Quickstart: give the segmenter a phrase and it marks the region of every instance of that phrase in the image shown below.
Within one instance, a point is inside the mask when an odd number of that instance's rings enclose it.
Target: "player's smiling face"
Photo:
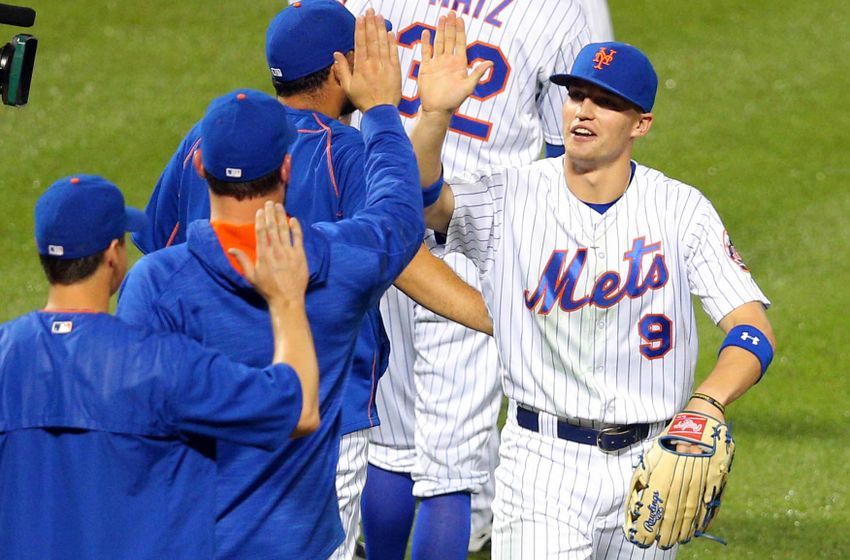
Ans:
[[[567,154],[571,161],[584,163],[595,167],[621,159],[628,159],[631,155],[632,140],[647,133],[653,116],[649,113],[643,113],[623,98],[587,82],[577,81],[569,86],[568,98],[563,108],[565,148]]]

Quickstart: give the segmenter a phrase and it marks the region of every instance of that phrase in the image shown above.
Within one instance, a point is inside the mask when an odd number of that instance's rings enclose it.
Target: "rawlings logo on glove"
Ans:
[[[623,529],[628,540],[643,549],[656,544],[663,549],[668,549],[679,543],[686,543],[696,536],[702,536],[717,513],[734,454],[734,443],[727,425],[701,413],[686,411],[675,416],[669,426],[652,442],[652,446],[641,458],[632,478],[627,502]],[[698,446],[702,451],[695,453],[680,453],[676,446],[682,443]]]
[[[667,436],[677,436],[688,439],[689,438],[701,439],[706,425],[706,418],[691,414],[681,413],[675,417],[667,431]]]

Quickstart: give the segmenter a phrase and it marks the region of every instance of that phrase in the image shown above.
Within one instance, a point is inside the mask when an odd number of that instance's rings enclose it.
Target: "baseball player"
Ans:
[[[438,545],[446,548],[432,552],[438,557],[452,557],[445,549],[457,549],[469,530],[468,550],[480,550],[490,535],[493,474],[498,454],[498,430],[496,420],[501,400],[496,352],[492,340],[442,320],[392,289],[382,301],[382,315],[392,346],[389,373],[378,387],[378,405],[382,413],[382,425],[371,431],[370,470],[364,501],[364,521],[370,558],[399,558],[408,541],[415,503],[410,492],[422,500],[413,535],[413,558],[427,557],[425,550]],[[435,28],[439,17],[454,8],[468,22],[469,58],[493,61],[493,71],[455,114],[442,153],[446,177],[459,177],[491,164],[525,165],[539,158],[544,141],[547,155],[563,154],[561,109],[567,93],[549,83],[551,73],[566,72],[579,49],[595,34],[611,34],[605,0],[549,0],[531,5],[523,0],[490,0],[469,2],[406,0],[348,0],[345,5],[356,14],[372,7],[392,21],[403,46],[400,57],[405,76],[401,106],[408,132],[412,129],[419,104],[416,79],[422,30]],[[456,252],[445,259],[467,282],[481,288],[474,265]],[[456,493],[472,493],[472,527],[460,520],[470,498]],[[587,29],[581,12],[606,25]],[[458,518],[447,523],[444,508]]]
[[[306,307],[316,339],[321,373],[320,399],[323,422],[317,433],[263,455],[239,446],[219,446],[217,543],[220,558],[328,558],[343,541],[334,484],[342,419],[341,410],[354,348],[363,317],[418,250],[423,232],[421,215],[422,196],[417,187],[415,160],[395,107],[400,94],[400,73],[394,42],[385,31],[377,32],[384,20],[368,15],[357,22],[353,77],[345,57],[338,53],[333,67],[347,96],[364,114],[366,196],[363,210],[340,222],[320,222],[305,231],[305,247],[311,274]],[[280,143],[295,133],[287,125],[287,109],[273,98],[253,91],[241,91],[215,101],[201,124],[203,144],[193,159],[210,184],[211,221],[197,220],[190,225],[186,243],[152,253],[142,259],[126,282],[119,305],[119,315],[166,330],[179,330],[250,364],[265,358],[270,350],[265,309],[244,288],[239,263],[228,260],[225,248],[253,245],[252,228],[243,226],[266,200],[280,200],[287,192],[286,183],[297,174]]]
[[[287,210],[307,224],[323,221],[337,221],[350,216],[363,207],[366,191],[364,177],[364,142],[359,131],[339,122],[339,117],[351,112],[354,107],[343,91],[332,68],[333,52],[350,53],[354,46],[354,17],[336,1],[315,0],[311,2],[296,2],[279,13],[269,25],[266,41],[266,54],[275,90],[297,132],[290,151],[296,173],[288,184]],[[341,558],[351,558],[359,522],[360,495],[366,478],[366,430],[379,423],[379,409],[375,405],[375,393],[378,381],[386,369],[389,347],[377,306],[367,314],[357,345],[343,408],[341,453],[338,465],[337,488],[341,515],[348,538],[339,552]],[[133,236],[136,244],[146,253],[186,241],[186,224],[194,220],[210,218],[210,208],[207,184],[196,172],[192,164],[193,153],[203,148],[199,123],[186,136],[159,179],[146,209],[153,226]],[[489,327],[489,318],[481,301],[470,311],[467,304],[474,292],[441,262],[422,250],[415,260],[417,267],[405,272],[395,283],[424,305],[481,329]],[[432,281],[435,274],[440,274],[440,283]]]
[[[447,250],[462,252],[474,261],[483,276],[484,296],[494,318],[494,336],[505,371],[502,385],[509,400],[508,420],[502,434],[494,507],[493,558],[671,558],[676,551],[633,547],[621,530],[626,490],[646,438],[659,432],[682,407],[723,419],[722,407],[736,399],[760,378],[772,358],[774,338],[764,310],[769,302],[739,258],[714,207],[698,190],[630,160],[633,143],[649,132],[658,79],[647,57],[628,44],[609,42],[588,45],[581,50],[570,72],[551,76],[552,82],[568,87],[569,97],[563,108],[566,155],[523,167],[487,168],[463,181],[443,185],[438,201],[426,209],[426,225],[447,235]],[[423,35],[423,58],[419,71],[420,115],[412,137],[424,186],[440,189],[442,145],[454,111],[475,87],[467,75],[464,23],[451,14],[439,24],[433,50]],[[707,313],[728,334],[712,372],[692,396],[697,345],[691,295],[699,296]]]
[[[77,175],[56,181],[39,199],[35,212],[36,241],[43,268],[50,284],[46,306],[0,326],[0,520],[0,549],[4,560],[79,558],[187,559],[214,558],[216,440],[271,450],[318,428],[318,367],[304,304],[307,273],[297,222],[293,222],[294,242],[281,242],[273,212],[258,222],[258,261],[248,278],[267,301],[274,328],[274,354],[262,369],[245,366],[205,349],[187,337],[135,329],[109,314],[109,302],[127,271],[124,231],[137,231],[145,221],[144,213],[126,206],[118,187],[96,175]],[[281,221],[282,237],[288,240],[289,228]]]

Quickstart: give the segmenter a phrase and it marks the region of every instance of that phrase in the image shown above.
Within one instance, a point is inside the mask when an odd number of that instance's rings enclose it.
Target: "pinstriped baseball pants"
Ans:
[[[641,549],[625,540],[622,528],[627,487],[642,447],[638,445],[616,452],[606,453],[594,446],[566,441],[554,437],[554,429],[546,429],[546,422],[541,422],[541,434],[519,427],[515,420],[516,404],[512,402],[502,436],[499,466],[496,471],[496,497],[493,505],[494,517],[492,559],[497,560],[559,560],[644,559],[667,560],[675,558],[677,547],[665,552],[657,548]]]
[[[340,516],[345,535],[345,539],[329,558],[331,560],[352,560],[354,553],[355,543],[359,533],[359,525],[361,516],[360,507],[360,500],[365,485],[367,469],[368,441],[368,428],[343,435],[340,441],[339,456],[336,477],[336,489],[339,505]]]

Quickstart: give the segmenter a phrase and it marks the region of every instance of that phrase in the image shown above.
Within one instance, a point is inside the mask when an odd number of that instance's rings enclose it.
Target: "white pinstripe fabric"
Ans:
[[[519,427],[515,420],[516,403],[511,401],[507,423],[503,430],[499,466],[496,472],[497,495],[493,505],[495,515],[492,556],[494,560],[516,560],[532,558],[536,560],[639,559],[665,560],[674,558],[677,550],[662,551],[656,548],[640,549],[625,540],[622,529],[625,495],[635,462],[644,446],[638,445],[613,453],[606,453],[593,446],[560,440],[548,433],[536,433]],[[541,418],[541,426],[550,433],[554,426],[554,418]],[[663,422],[654,426],[654,435],[663,429]]]
[[[338,464],[336,475],[336,489],[339,505],[340,518],[346,535],[343,542],[329,558],[329,560],[351,560],[354,556],[355,544],[359,533],[360,515],[360,500],[365,485],[366,477],[368,448],[369,444],[368,429],[364,429],[347,434],[341,437]]]
[[[466,19],[469,42],[479,41],[500,48],[511,68],[504,91],[484,101],[469,98],[461,107],[459,113],[493,125],[487,142],[450,131],[444,147],[444,167],[447,178],[495,162],[520,165],[538,158],[543,141],[562,144],[562,107],[566,92],[548,82],[549,74],[567,71],[579,49],[589,38],[579,6],[571,0],[539,0],[532,7],[529,0],[489,0],[466,2],[375,0],[348,0],[346,6],[356,15],[371,7],[391,21],[397,33],[417,22],[432,25],[453,6]],[[395,449],[372,449],[376,464],[396,455],[403,462],[410,458],[397,449],[408,438],[400,433],[414,434],[420,468],[413,472],[416,496],[425,496],[462,489],[478,490],[483,471],[491,470],[496,457],[487,460],[486,447],[498,413],[498,391],[495,348],[490,339],[439,319],[425,310],[416,309],[416,382],[411,379],[413,368],[400,372],[394,359],[379,387],[379,408],[383,424],[371,441]],[[381,309],[392,346],[409,358],[409,344],[399,317],[387,317],[401,307],[395,302]],[[478,282],[474,268],[457,255],[449,263],[462,277],[475,286]],[[400,49],[400,59],[404,74],[421,55],[419,46]],[[411,405],[410,389],[415,386],[423,391],[414,402],[416,421],[399,427],[395,421],[407,422],[410,413],[400,410]],[[403,84],[404,96],[416,96],[416,82],[408,77]],[[413,118],[405,121],[407,129],[413,128]],[[480,6],[479,18],[473,16]],[[403,470],[397,465],[389,470]]]
[[[692,388],[697,352],[697,337],[691,294],[699,296],[707,313],[716,322],[738,306],[751,301],[769,302],[748,273],[729,255],[724,227],[712,205],[695,189],[667,177],[657,171],[638,165],[626,194],[601,216],[574,197],[564,183],[563,158],[544,160],[524,168],[490,172],[471,185],[453,185],[456,209],[449,229],[448,250],[462,252],[474,260],[487,279],[484,295],[493,316],[495,335],[502,362],[508,368],[503,388],[510,399],[558,416],[624,424],[667,420],[684,405]],[[576,280],[575,299],[592,292],[595,280],[608,271],[616,271],[624,283],[630,271],[624,256],[640,238],[648,245],[660,242],[660,250],[642,258],[639,279],[646,275],[654,258],[662,260],[669,278],[665,284],[634,298],[626,297],[607,308],[590,304],[567,313],[556,303],[546,315],[537,304],[531,311],[526,305],[526,295],[534,293],[554,251],[566,251],[567,261],[581,250],[587,251],[587,259]],[[642,339],[636,325],[649,314],[665,315],[672,324],[672,344],[665,355],[650,359],[641,354]],[[566,278],[566,263],[558,274],[558,279]],[[563,304],[571,294],[565,294],[559,300]]]
[[[590,32],[590,38],[591,42],[602,42],[614,40],[614,33],[609,10],[607,4],[607,0],[579,0],[583,12]]]
[[[370,431],[370,440],[373,444],[370,454],[370,462],[373,455],[378,461],[383,454],[388,458],[381,462],[391,461],[392,449],[412,450],[414,446],[414,432],[413,427],[415,423],[413,374],[416,357],[416,351],[413,344],[413,302],[395,287],[390,287],[381,300],[380,308],[384,326],[391,344],[391,349],[387,371],[379,382],[376,395],[376,405],[380,418],[380,425]],[[401,471],[400,465],[385,464],[381,467],[388,470]],[[391,448],[384,453],[379,447]]]
[[[446,321],[418,306],[415,312],[415,336],[417,343],[417,360],[415,364],[416,416],[415,439],[418,461],[417,469],[413,471],[414,495],[424,497],[465,490],[479,491],[490,475],[491,461],[486,453],[493,426],[497,423],[500,400],[498,357],[491,337],[477,335],[469,338],[466,329],[447,328]],[[464,270],[462,276],[474,287],[480,289],[476,268],[469,260],[454,252],[445,259],[455,270]]]

